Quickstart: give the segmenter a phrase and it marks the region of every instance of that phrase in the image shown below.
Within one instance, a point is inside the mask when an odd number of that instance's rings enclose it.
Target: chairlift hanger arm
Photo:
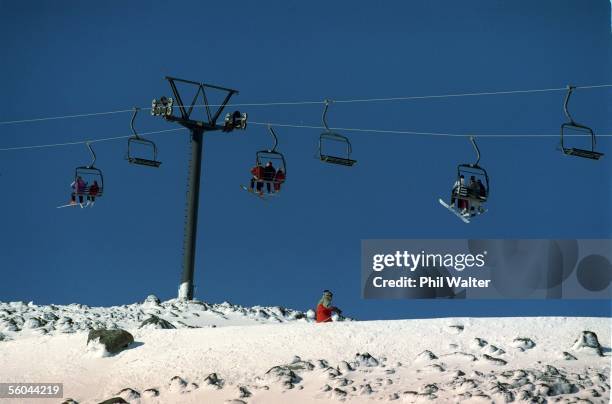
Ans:
[[[269,151],[276,154],[276,149],[278,145],[278,139],[276,134],[274,130],[271,125],[268,125],[268,128],[270,133],[274,140],[274,144],[272,149]]]
[[[475,150],[477,155],[477,159],[475,163],[474,162],[474,166],[478,166],[480,160],[481,154],[480,156],[480,151],[476,143],[475,138],[474,136],[470,136],[469,138]]]
[[[567,118],[571,123],[571,124],[575,124],[575,122],[569,112],[568,106],[570,98],[575,88],[575,86],[569,85],[567,87],[568,91],[565,97],[564,104],[563,109],[564,107],[564,112]]]
[[[130,124],[131,129],[134,135],[137,139],[140,139],[140,137],[137,133],[134,126],[135,119],[140,108],[136,107],[134,107],[133,113]]]
[[[94,168],[96,159],[96,155],[93,149],[90,144],[90,142],[86,142],[86,146],[87,146],[92,156],[92,161],[88,168]]]
[[[322,117],[323,124],[327,131],[330,132],[331,132],[327,122],[327,114],[329,106],[330,103],[334,101],[327,99],[324,100],[324,105],[325,105]]]

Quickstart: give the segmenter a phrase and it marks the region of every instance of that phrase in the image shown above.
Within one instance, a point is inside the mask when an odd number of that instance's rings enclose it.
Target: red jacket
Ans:
[[[95,196],[98,194],[99,190],[99,186],[95,184],[94,184],[89,187],[89,192],[87,193],[91,196]]]
[[[256,166],[251,169],[251,174],[257,179],[261,179],[263,176],[263,167],[261,166]]]
[[[323,304],[318,304],[316,312],[316,321],[317,323],[326,322],[330,322],[332,321],[331,316],[334,311],[332,307],[328,308],[322,305]]]
[[[279,183],[280,183],[284,182],[286,177],[284,173],[285,172],[279,171],[278,170],[275,176],[275,181]]]

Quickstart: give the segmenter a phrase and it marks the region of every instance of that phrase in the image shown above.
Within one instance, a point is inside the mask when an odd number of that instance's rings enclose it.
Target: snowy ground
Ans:
[[[79,403],[96,403],[119,396],[131,403],[320,403],[344,401],[354,403],[379,401],[449,403],[532,402],[610,403],[611,322],[609,318],[473,318],[353,322],[314,324],[301,312],[278,308],[245,308],[228,304],[182,303],[174,301],[159,303],[153,299],[142,304],[105,308],[90,308],[82,305],[50,306],[16,303],[0,303],[0,379],[5,382],[64,382],[64,398],[70,397]],[[135,341],[131,348],[112,356],[103,357],[93,344],[87,345],[88,328],[119,327],[133,334]],[[177,329],[138,328],[151,313],[172,323]],[[595,349],[575,344],[584,331],[595,332],[602,346],[601,355]]]

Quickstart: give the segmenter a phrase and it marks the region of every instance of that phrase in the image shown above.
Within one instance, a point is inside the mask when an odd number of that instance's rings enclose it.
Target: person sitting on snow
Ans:
[[[333,295],[331,291],[325,290],[322,297],[319,302],[317,306],[316,315],[316,323],[328,322],[332,322],[332,314],[335,312],[339,314],[342,312],[337,307],[331,306]]]

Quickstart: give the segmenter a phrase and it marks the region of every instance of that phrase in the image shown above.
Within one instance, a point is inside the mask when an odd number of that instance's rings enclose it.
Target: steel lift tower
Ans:
[[[237,129],[246,129],[246,114],[242,114],[238,111],[226,115],[224,125],[218,125],[217,121],[221,115],[226,105],[234,94],[238,94],[237,90],[171,77],[164,77],[169,83],[175,99],[165,97],[153,100],[151,114],[157,116],[163,116],[165,120],[177,123],[190,130],[191,148],[184,231],[182,274],[178,294],[179,300],[192,300],[194,296],[194,270],[199,201],[199,193],[201,172],[203,136],[205,132],[220,130],[227,132]],[[190,104],[185,104],[177,87],[177,82],[192,89],[197,88],[195,95]],[[221,104],[211,106],[208,100],[207,91],[219,91],[226,94]],[[195,107],[206,112],[197,114],[204,118],[199,120],[192,117]],[[180,113],[180,117],[173,115],[174,101]]]

